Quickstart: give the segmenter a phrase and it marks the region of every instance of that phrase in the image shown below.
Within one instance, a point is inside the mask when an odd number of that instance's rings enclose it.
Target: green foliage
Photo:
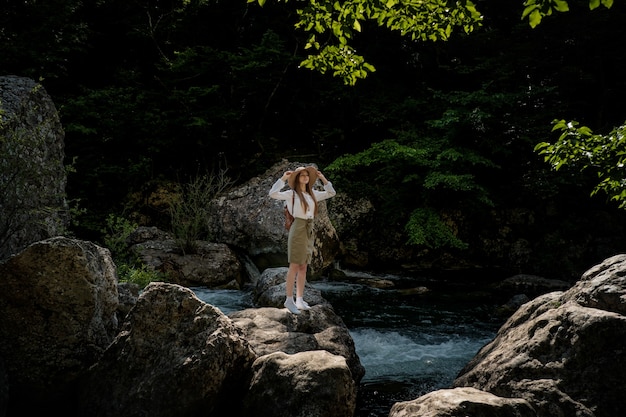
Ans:
[[[364,60],[350,44],[353,40],[356,32],[362,32],[365,21],[372,21],[380,26],[407,36],[412,40],[429,41],[444,41],[449,39],[454,28],[460,28],[466,33],[470,33],[482,24],[482,15],[471,0],[428,0],[417,2],[407,2],[399,0],[356,0],[344,2],[333,0],[317,0],[304,2],[298,6],[298,21],[294,26],[308,33],[306,48],[315,50],[316,54],[311,54],[301,63],[302,67],[316,70],[322,73],[330,72],[335,76],[340,77],[348,85],[353,85],[360,79],[366,78],[368,74],[375,71],[375,67]],[[521,19],[527,19],[533,28],[540,24],[543,17],[552,15],[553,11],[560,12],[569,12],[569,3],[565,0],[525,0]],[[609,9],[613,4],[613,0],[589,0],[589,7],[592,11],[602,5]],[[257,3],[261,6],[266,5],[266,0],[247,0],[248,3]],[[320,43],[320,38],[327,40]]]
[[[626,124],[619,126],[606,135],[595,134],[588,126],[579,126],[577,121],[553,120],[553,131],[561,131],[560,137],[554,143],[542,142],[536,145],[535,151],[544,156],[544,160],[550,164],[554,170],[558,170],[567,165],[577,167],[583,170],[592,170],[596,172],[599,182],[594,188],[590,195],[603,191],[613,201],[618,202],[620,209],[626,209],[626,177],[623,172],[626,165]]]
[[[472,200],[482,202],[485,206],[493,205],[486,189],[478,183],[475,174],[471,173],[470,167],[480,166],[493,167],[493,163],[470,149],[457,148],[452,143],[427,137],[414,138],[406,144],[398,143],[413,135],[406,133],[394,141],[390,139],[372,145],[369,149],[353,155],[345,155],[337,159],[324,170],[341,183],[341,187],[356,195],[364,195],[373,201],[381,210],[383,221],[393,222],[397,221],[404,222],[409,244],[422,245],[432,248],[452,248],[463,249],[468,246],[457,238],[452,223],[445,223],[440,218],[438,212],[457,206],[460,202]],[[450,202],[450,194],[455,194],[454,203]],[[359,178],[348,183],[347,178]]]
[[[84,0],[50,0],[43,3],[35,0],[3,2],[0,17],[0,53],[5,74],[15,74],[29,77],[37,81],[57,79],[67,75],[69,69],[68,62],[77,54],[83,53],[88,47],[87,40],[91,30],[90,25],[82,17],[85,7]],[[22,57],[27,59],[29,64],[22,67],[19,62]],[[28,16],[28,24],[24,26],[22,18]]]
[[[342,78],[347,85],[354,85],[358,79],[362,79],[375,70],[374,66],[366,62],[350,44],[354,39],[355,33],[363,30],[364,23],[371,21],[382,27],[398,32],[412,40],[431,41],[446,40],[450,38],[454,28],[460,28],[468,34],[481,24],[482,17],[471,0],[427,0],[419,2],[407,2],[396,0],[356,0],[344,2],[333,0],[317,0],[298,3],[298,22],[294,25],[308,34],[306,48],[315,50],[316,54],[311,54],[301,63],[303,67],[316,70],[322,73],[330,72],[334,75]],[[263,7],[267,0],[248,0],[248,3],[257,3]]]
[[[167,276],[160,272],[149,269],[147,266],[143,265],[137,266],[133,264],[127,264],[125,263],[118,266],[117,270],[119,282],[128,282],[136,284],[141,288],[143,288],[151,282],[167,282]]]
[[[568,2],[564,0],[527,0],[523,3],[525,7],[522,14],[522,19],[528,18],[530,26],[534,28],[541,23],[543,17],[552,15],[553,11],[560,12],[566,12],[570,10]],[[600,6],[600,4],[607,8],[611,8],[613,4],[613,0],[589,0],[589,6],[590,10],[594,10]]]
[[[270,118],[279,118],[282,124],[285,111],[276,105],[281,89],[292,91],[281,84],[286,70],[293,61],[293,54],[285,50],[284,42],[273,30],[264,28],[262,35],[251,44],[222,45],[217,39],[236,39],[228,34],[204,39],[209,22],[197,26],[197,19],[221,15],[227,6],[214,6],[208,9],[173,13],[180,21],[172,20],[172,15],[166,14],[155,29],[147,33],[142,21],[136,22],[138,10],[125,16],[132,28],[133,36],[123,40],[130,50],[138,50],[127,58],[126,47],[110,58],[113,65],[87,70],[94,73],[93,79],[72,95],[64,99],[62,109],[66,134],[66,154],[76,158],[76,168],[79,174],[70,185],[74,194],[85,202],[95,220],[81,222],[84,228],[96,231],[107,212],[118,210],[115,204],[131,193],[144,189],[152,182],[186,177],[199,169],[211,170],[220,163],[224,155],[252,169],[249,153],[274,152],[272,146],[259,140],[264,122],[271,126],[276,122]],[[153,15],[162,9],[149,10]]]
[[[87,212],[87,208],[81,207],[80,203],[81,203],[80,199],[72,199],[67,202],[69,210],[69,218],[70,222],[69,224],[72,228],[65,231],[65,236],[75,236],[74,228],[80,227],[81,219]]]
[[[120,282],[130,282],[138,285],[143,288],[152,281],[167,281],[167,275],[151,269],[144,264],[131,253],[128,242],[129,235],[139,226],[137,224],[123,217],[113,214],[109,214],[106,220],[106,227],[101,230],[104,237],[104,245],[110,250],[112,258],[116,265],[118,278]]]
[[[171,204],[170,212],[172,232],[181,250],[185,253],[195,253],[197,249],[197,241],[202,238],[209,239],[207,226],[211,215],[209,208],[210,202],[221,194],[227,191],[233,185],[233,180],[228,177],[225,170],[221,170],[216,174],[207,174],[196,176],[189,182],[183,185],[178,199]]]
[[[540,210],[542,202],[567,200],[571,207],[580,176],[553,176],[532,150],[538,138],[544,140],[553,109],[593,120],[593,126],[612,126],[624,120],[609,100],[623,96],[622,58],[623,34],[618,23],[623,20],[623,7],[608,13],[585,13],[568,1],[573,11],[536,31],[530,31],[526,18],[520,21],[522,1],[492,0],[477,2],[490,26],[464,37],[465,27],[448,25],[428,26],[413,38],[406,30],[419,29],[417,21],[445,2],[421,2],[416,13],[405,17],[393,10],[419,4],[405,1],[268,1],[263,10],[238,1],[202,2],[182,0],[169,3],[115,0],[28,2],[7,2],[0,18],[0,54],[3,73],[43,78],[60,111],[66,133],[66,156],[76,159],[77,174],[68,180],[68,195],[85,206],[80,227],[99,232],[105,216],[121,207],[129,194],[149,202],[152,185],[214,168],[216,160],[229,159],[229,168],[245,179],[259,174],[280,158],[316,160],[324,166],[339,155],[332,177],[339,190],[365,194],[375,202],[375,222],[394,234],[405,230],[415,210],[432,210],[453,235],[478,247],[490,220],[490,200],[497,205],[494,211],[524,204]],[[458,232],[446,215],[459,208],[473,214]],[[318,24],[293,30],[301,16],[295,12],[310,6],[309,17],[320,16]],[[371,9],[358,9],[365,4],[391,11],[380,29]],[[317,75],[325,69],[356,86],[346,89],[339,79]],[[309,63],[315,71],[293,71],[295,65],[320,55]],[[460,3],[450,0],[440,22]],[[611,2],[590,1],[591,7],[610,6]],[[375,63],[376,76],[362,80],[375,69],[364,61]],[[481,227],[477,233],[466,232],[469,226]],[[430,42],[430,35],[447,42]],[[30,16],[25,26],[19,16]]]
[[[480,80],[486,67],[491,78],[487,84],[464,85],[464,90],[432,90],[394,103],[390,101],[379,104],[376,123],[394,123],[390,138],[374,142],[361,151],[339,157],[324,169],[339,189],[352,195],[366,197],[375,205],[375,222],[385,229],[403,229],[410,244],[440,249],[461,249],[470,244],[481,244],[477,236],[490,226],[478,225],[477,219],[489,218],[485,213],[498,210],[517,198],[527,203],[516,184],[519,180],[517,169],[518,164],[528,164],[528,158],[533,158],[534,139],[528,134],[535,128],[527,123],[528,117],[537,116],[537,104],[552,90],[532,85],[531,95],[526,88],[515,89],[495,76],[494,67],[507,70],[501,66],[511,58],[503,55],[501,61],[491,63],[479,59],[478,64],[462,67],[466,71],[474,71],[471,78]],[[529,193],[535,193],[539,187],[537,181],[529,181]],[[364,130],[361,139],[365,140],[371,133]],[[462,221],[469,218],[474,219],[474,223]],[[435,234],[428,239],[427,233]]]
[[[424,246],[433,249],[445,248],[468,249],[468,244],[462,241],[454,234],[452,229],[441,218],[439,214],[432,209],[424,208],[413,210],[405,227],[408,237],[408,244]]]
[[[340,178],[347,175],[351,176],[359,170],[363,170],[374,166],[386,166],[392,162],[396,163],[398,162],[411,163],[415,165],[429,165],[430,163],[426,157],[429,155],[428,149],[419,149],[412,146],[403,145],[396,140],[388,139],[373,144],[367,149],[354,155],[345,155],[337,159],[325,169],[332,171],[334,175]]]
[[[360,193],[369,198],[378,199],[377,196],[385,195],[384,202],[394,202],[406,186],[418,180],[418,172],[423,172],[434,164],[429,158],[431,153],[428,149],[402,144],[396,139],[388,139],[373,144],[367,149],[352,155],[344,155],[336,159],[330,164],[325,169],[342,188],[355,195]],[[388,211],[396,211],[395,207],[391,206]]]
[[[348,45],[337,46],[335,45],[325,45],[317,54],[309,56],[299,64],[305,68],[315,70],[323,74],[327,72],[332,72],[332,75],[343,79],[346,84],[351,85],[356,84],[357,80],[366,78],[369,72],[375,72],[375,67],[365,61],[363,57],[357,54],[355,50]]]
[[[104,237],[104,245],[110,250],[112,258],[118,263],[127,262],[131,257],[129,250],[128,239],[131,233],[137,229],[138,225],[123,217],[110,213],[106,219],[106,226],[100,230]]]

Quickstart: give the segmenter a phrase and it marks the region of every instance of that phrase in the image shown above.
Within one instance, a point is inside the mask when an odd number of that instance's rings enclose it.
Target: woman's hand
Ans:
[[[282,181],[287,182],[289,178],[293,172],[294,171],[289,170],[287,171],[285,171],[282,177],[281,176]]]
[[[317,170],[317,177],[321,180],[323,184],[326,184],[328,181],[324,175],[321,171]]]

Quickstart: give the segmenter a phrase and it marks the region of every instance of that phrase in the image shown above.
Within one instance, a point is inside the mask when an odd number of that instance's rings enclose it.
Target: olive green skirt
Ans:
[[[288,249],[287,254],[289,263],[302,264],[310,264],[313,253],[313,245],[314,241],[313,237],[313,227],[314,219],[309,219],[295,218],[288,235]]]

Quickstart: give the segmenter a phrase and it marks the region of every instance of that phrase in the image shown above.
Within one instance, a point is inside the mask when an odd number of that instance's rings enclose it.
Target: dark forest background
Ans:
[[[401,244],[411,249],[411,256],[438,259],[450,254],[469,263],[571,279],[604,258],[624,250],[624,213],[602,195],[590,196],[596,177],[578,169],[552,170],[533,149],[540,142],[553,140],[552,119],[576,120],[603,134],[624,122],[626,39],[626,7],[619,1],[612,8],[589,11],[587,1],[570,1],[570,11],[549,17],[533,30],[522,17],[522,0],[480,0],[475,3],[484,16],[483,27],[468,35],[457,33],[448,42],[416,42],[374,25],[364,27],[354,45],[378,70],[352,87],[333,77],[297,67],[306,55],[304,34],[295,30],[295,3],[268,2],[263,8],[242,0],[193,2],[149,0],[46,0],[3,1],[0,10],[0,74],[31,77],[43,85],[58,107],[65,132],[67,165],[72,168],[67,187],[68,199],[75,209],[73,232],[81,238],[102,242],[103,223],[110,214],[168,229],[168,215],[156,200],[172,183],[185,183],[202,174],[226,171],[235,183],[248,181],[282,159],[316,163],[340,190],[354,197],[368,197],[377,209],[370,230],[361,231],[360,237],[372,241],[372,248]],[[507,254],[493,248],[506,240]],[[394,239],[379,231],[395,230]]]

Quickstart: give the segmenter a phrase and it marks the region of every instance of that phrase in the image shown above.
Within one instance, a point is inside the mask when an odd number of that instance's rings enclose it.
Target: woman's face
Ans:
[[[309,175],[308,171],[304,170],[302,170],[299,175],[298,180],[299,183],[302,184],[307,184],[309,181]]]

